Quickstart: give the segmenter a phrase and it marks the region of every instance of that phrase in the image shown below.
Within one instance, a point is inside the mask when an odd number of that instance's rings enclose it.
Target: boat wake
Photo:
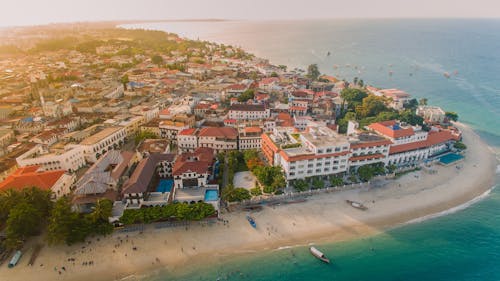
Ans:
[[[467,202],[449,209],[436,213],[428,215],[408,221],[404,223],[400,224],[400,226],[403,225],[413,224],[423,222],[432,219],[451,214],[465,209],[469,207],[478,202],[479,202],[488,197],[491,192],[495,187],[496,186],[492,186],[492,187],[480,195]]]

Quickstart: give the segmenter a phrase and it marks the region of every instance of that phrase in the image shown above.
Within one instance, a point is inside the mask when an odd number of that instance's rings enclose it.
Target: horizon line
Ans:
[[[38,27],[68,24],[115,24],[116,26],[124,24],[152,23],[171,22],[226,22],[237,21],[260,22],[291,21],[314,21],[337,20],[500,20],[500,16],[496,17],[458,17],[450,16],[436,17],[432,16],[428,17],[423,16],[409,17],[378,17],[332,17],[310,18],[284,18],[262,19],[230,18],[189,18],[167,19],[128,19],[106,20],[88,20],[66,21],[59,21],[40,23],[9,25],[0,24],[1,29],[17,28]]]

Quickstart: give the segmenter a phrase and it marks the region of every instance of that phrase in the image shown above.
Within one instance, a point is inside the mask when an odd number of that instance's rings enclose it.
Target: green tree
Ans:
[[[314,177],[312,181],[312,185],[313,189],[320,189],[324,188],[325,184],[323,180],[322,179],[318,177]]]
[[[353,110],[357,107],[355,106],[361,105],[363,99],[367,97],[368,95],[364,90],[353,88],[346,88],[341,91],[341,96],[348,104],[348,108],[352,110]]]
[[[125,90],[127,90],[127,86],[130,81],[129,82],[129,78],[127,74],[123,75],[120,80],[120,81],[122,84]]]
[[[160,67],[164,64],[164,60],[162,56],[158,55],[153,55],[151,59],[152,63],[156,64],[159,68]]]
[[[455,112],[445,112],[446,119],[447,117],[448,119],[456,122],[457,120],[458,122],[458,114]]]
[[[410,100],[403,105],[405,109],[409,109],[414,110],[418,107],[419,104],[417,100],[416,99],[412,99]]]
[[[252,89],[248,89],[238,96],[237,100],[239,101],[237,102],[245,102],[254,98],[254,90]]]
[[[454,143],[454,148],[461,150],[464,150],[468,147],[462,142],[458,141]]]
[[[228,184],[223,190],[221,195],[223,200],[227,201],[228,202],[233,202],[247,200],[251,198],[250,192],[246,189],[242,188],[235,188],[230,184]]]
[[[309,187],[309,185],[305,180],[301,179],[298,179],[294,181],[293,186],[297,191],[306,191]]]
[[[21,202],[22,198],[22,194],[19,192],[13,189],[9,189],[0,193],[0,223],[3,224],[7,219],[9,215],[10,211],[17,203]]]
[[[330,180],[330,185],[333,186],[342,186],[344,183],[342,178],[336,177],[331,177]]]
[[[359,167],[357,171],[359,177],[362,181],[366,182],[370,180],[375,176],[375,172],[372,166],[370,165],[364,165],[360,167]]]
[[[253,196],[257,196],[262,195],[262,191],[260,187],[256,186],[258,187],[253,188],[250,190],[250,194]]]
[[[378,115],[378,114],[387,110],[387,108],[385,104],[385,100],[383,97],[379,97],[374,95],[368,95],[367,97],[363,98],[361,107],[356,107],[356,114],[361,117],[372,117]]]
[[[42,214],[32,205],[25,202],[21,202],[11,209],[6,223],[6,230],[7,238],[6,243],[7,247],[13,249],[17,248],[22,245],[23,241],[30,236],[37,234],[40,230],[42,219]]]
[[[317,64],[312,64],[308,66],[307,73],[307,77],[315,81],[315,80],[319,79],[318,78],[321,74],[320,72]]]
[[[276,72],[272,72],[270,76],[271,77],[278,77],[278,74]]]
[[[156,134],[150,131],[141,131],[136,135],[134,140],[136,145],[138,144],[145,139],[157,139],[158,137]]]
[[[51,215],[49,219],[49,224],[47,230],[47,237],[49,244],[58,244],[72,240],[68,238],[72,235],[76,225],[76,221],[78,218],[76,214],[71,211],[71,205],[68,198],[63,197],[57,200],[52,210]]]
[[[428,100],[427,98],[423,98],[419,100],[418,104],[423,106],[427,105],[428,101]]]
[[[400,121],[408,123],[412,125],[422,125],[424,120],[423,117],[416,115],[414,111],[410,110],[404,110],[404,111],[400,113],[399,119]]]

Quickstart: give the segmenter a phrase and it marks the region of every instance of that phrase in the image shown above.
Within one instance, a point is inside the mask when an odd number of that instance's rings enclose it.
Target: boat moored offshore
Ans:
[[[330,260],[320,251],[316,248],[312,246],[308,249],[310,249],[311,254],[322,261],[326,263],[330,263]]]

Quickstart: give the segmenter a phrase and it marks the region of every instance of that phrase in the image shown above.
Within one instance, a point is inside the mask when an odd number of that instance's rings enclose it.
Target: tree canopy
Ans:
[[[313,80],[317,80],[318,78],[321,74],[320,72],[317,64],[312,64],[308,66],[307,73],[307,77]]]
[[[250,193],[247,189],[243,188],[235,188],[233,185],[229,184],[225,187],[224,187],[221,195],[222,199],[228,202],[239,202],[245,200],[247,200],[251,198],[251,194]]]
[[[458,121],[458,114],[455,112],[454,112],[448,111],[450,112],[445,112],[445,115],[449,120],[456,121],[454,122]]]
[[[240,102],[246,102],[254,98],[254,90],[252,89],[248,89],[239,95],[237,99],[239,103]]]

